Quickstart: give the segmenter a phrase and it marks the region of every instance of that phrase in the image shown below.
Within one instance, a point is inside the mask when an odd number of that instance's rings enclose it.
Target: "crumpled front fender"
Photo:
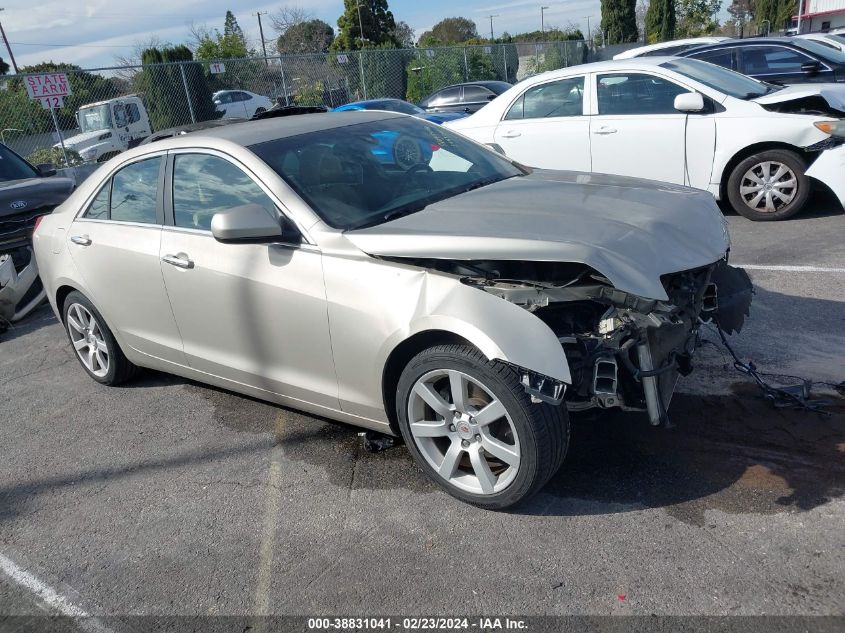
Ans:
[[[806,172],[806,175],[811,177],[821,182],[830,188],[834,192],[840,203],[845,209],[845,145],[841,145],[835,148],[823,151]]]

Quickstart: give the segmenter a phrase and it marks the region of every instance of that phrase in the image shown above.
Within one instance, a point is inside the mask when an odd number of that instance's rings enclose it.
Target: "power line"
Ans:
[[[11,42],[9,43],[18,46],[32,46],[55,47],[71,47],[94,48],[131,48],[136,46],[132,44],[116,45],[77,44],[66,44],[44,43],[35,43]]]

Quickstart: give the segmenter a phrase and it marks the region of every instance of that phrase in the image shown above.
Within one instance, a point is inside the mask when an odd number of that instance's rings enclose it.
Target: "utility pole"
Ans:
[[[590,23],[591,16],[585,16],[587,23],[587,32],[585,35],[585,41],[587,42],[591,42],[591,38]]]
[[[11,63],[15,73],[17,74],[19,72],[12,50],[10,46],[4,30],[0,22],[0,33],[2,36],[4,42],[9,53]],[[0,8],[0,12],[4,10],[3,8]]]
[[[549,6],[541,6],[541,33],[544,33],[544,11],[550,8]]]
[[[263,28],[262,23],[261,16],[267,14],[267,12],[260,12],[260,11],[255,14],[257,16],[262,47],[264,57],[266,66],[269,66],[269,61],[267,58],[266,45],[263,33]]]
[[[801,35],[802,23],[803,3],[802,0],[798,0],[798,14],[796,34]]]
[[[361,43],[361,48],[363,48],[364,37],[362,20],[360,8],[360,1],[356,0],[356,5],[359,21],[359,28]]]
[[[488,16],[490,20],[490,34],[491,44],[494,39],[493,24],[493,18],[495,17],[499,17],[499,14],[493,14],[495,15],[490,15]]]

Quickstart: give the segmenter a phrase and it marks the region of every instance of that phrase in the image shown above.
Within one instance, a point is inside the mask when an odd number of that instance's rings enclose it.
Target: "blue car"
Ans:
[[[374,100],[359,101],[350,103],[337,107],[332,111],[365,110],[382,110],[406,114],[420,118],[439,124],[467,116],[466,112],[428,112],[413,104],[399,99],[372,99]]]
[[[419,164],[426,164],[430,161],[435,148],[428,144],[424,145],[393,132],[385,131],[373,135],[380,143],[370,151],[382,165],[407,170]],[[427,112],[412,104],[398,99],[376,99],[350,103],[334,108],[332,112],[356,110],[381,110],[406,114],[427,120],[439,124],[466,116],[466,113],[435,113]]]

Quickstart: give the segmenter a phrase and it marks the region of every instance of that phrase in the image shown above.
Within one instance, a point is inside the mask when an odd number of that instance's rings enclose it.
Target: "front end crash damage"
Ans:
[[[614,288],[606,278],[585,265],[547,262],[460,262],[430,261],[421,264],[462,276],[463,282],[526,309],[542,321],[555,333],[569,363],[572,377],[570,386],[521,368],[523,385],[534,400],[555,403],[565,401],[569,410],[620,408],[626,410],[647,411],[652,425],[670,425],[667,411],[678,377],[688,375],[693,369],[692,357],[699,343],[699,329],[702,322],[713,322],[728,334],[739,332],[749,311],[753,291],[749,277],[743,269],[732,267],[723,259],[708,266],[666,275],[660,278],[669,300],[656,300],[639,297]]]

